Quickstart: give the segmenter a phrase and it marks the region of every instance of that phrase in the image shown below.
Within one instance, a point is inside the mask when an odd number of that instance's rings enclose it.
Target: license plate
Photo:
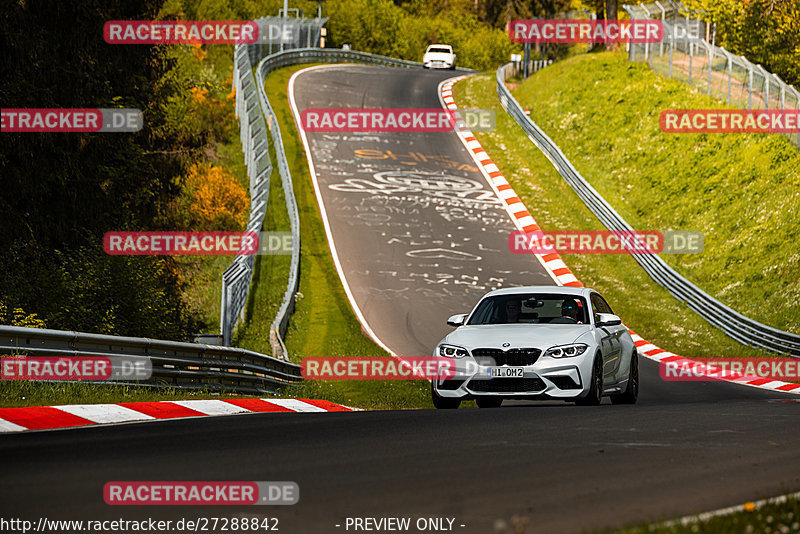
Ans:
[[[519,378],[523,378],[524,374],[524,367],[489,367],[487,370],[489,378],[509,378],[514,377]]]

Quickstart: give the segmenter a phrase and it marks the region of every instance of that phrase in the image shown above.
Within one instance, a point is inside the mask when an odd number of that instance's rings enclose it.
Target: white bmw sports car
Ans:
[[[423,57],[423,67],[431,69],[435,68],[448,69],[455,69],[456,55],[450,45],[442,44],[432,44],[427,49]]]
[[[639,388],[638,353],[630,334],[600,294],[589,288],[531,286],[500,289],[487,293],[469,314],[454,315],[447,320],[448,325],[458,327],[435,346],[434,357],[453,358],[455,373],[432,380],[432,397],[436,408],[457,408],[462,400],[475,399],[480,408],[499,407],[504,399],[561,399],[587,405],[600,405],[603,396],[609,395],[613,404],[633,404],[637,400]]]

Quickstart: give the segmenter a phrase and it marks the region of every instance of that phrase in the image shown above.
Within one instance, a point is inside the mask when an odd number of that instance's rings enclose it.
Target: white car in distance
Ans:
[[[431,44],[427,49],[423,57],[423,67],[426,68],[455,69],[456,59],[456,55],[450,45],[442,44]]]

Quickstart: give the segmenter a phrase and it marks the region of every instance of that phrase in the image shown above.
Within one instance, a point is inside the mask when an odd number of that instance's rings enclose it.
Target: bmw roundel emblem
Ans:
[[[507,343],[503,343],[502,346],[503,347],[509,347],[510,345],[510,343],[506,342]]]

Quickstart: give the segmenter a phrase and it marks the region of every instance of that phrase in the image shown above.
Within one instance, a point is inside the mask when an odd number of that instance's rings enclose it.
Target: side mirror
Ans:
[[[596,326],[600,327],[607,326],[614,326],[621,325],[621,321],[620,317],[614,314],[602,313],[596,314]]]
[[[463,325],[466,320],[467,314],[457,314],[449,317],[447,321],[447,325],[453,327],[458,327]]]

